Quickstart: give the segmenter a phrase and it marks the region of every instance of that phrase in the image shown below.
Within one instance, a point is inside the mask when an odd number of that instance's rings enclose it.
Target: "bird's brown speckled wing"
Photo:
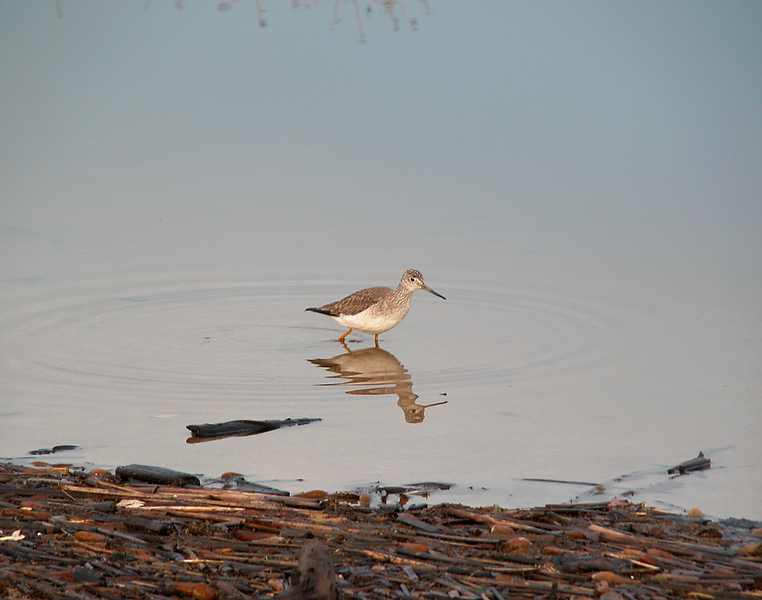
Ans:
[[[319,307],[320,312],[324,311],[332,315],[355,315],[365,310],[385,297],[394,293],[392,289],[381,286],[377,287],[367,288],[354,293],[336,302]]]

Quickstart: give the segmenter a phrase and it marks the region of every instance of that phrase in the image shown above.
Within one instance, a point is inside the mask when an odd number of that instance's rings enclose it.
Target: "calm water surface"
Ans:
[[[760,44],[756,34],[762,11],[752,4],[728,11],[685,4],[579,8],[560,3],[534,9],[497,3],[473,13],[431,3],[354,13],[316,4],[294,8],[237,3],[215,10],[205,3],[59,3],[3,4],[3,177],[0,211],[0,407],[2,459],[29,463],[32,450],[70,443],[78,448],[44,459],[110,468],[137,462],[190,471],[210,480],[227,471],[294,492],[318,488],[331,491],[431,481],[454,484],[428,500],[516,506],[623,496],[676,510],[698,507],[713,516],[762,517],[762,387],[760,174],[748,157],[759,150],[762,111],[758,104]],[[332,301],[362,287],[396,284],[406,268],[417,268],[446,301],[418,291],[407,319],[373,346],[372,336],[352,333],[345,346],[335,341],[343,328],[303,308]],[[321,418],[321,422],[247,437],[188,444],[188,424],[290,417]],[[702,452],[713,461],[709,471],[672,479],[665,470]],[[705,83],[719,64],[727,68],[722,88]]]

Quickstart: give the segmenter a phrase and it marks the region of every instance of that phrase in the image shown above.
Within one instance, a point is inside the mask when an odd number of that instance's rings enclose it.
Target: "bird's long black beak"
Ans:
[[[434,295],[446,300],[446,298],[442,295],[432,289],[427,286],[424,286],[421,288],[433,294]]]

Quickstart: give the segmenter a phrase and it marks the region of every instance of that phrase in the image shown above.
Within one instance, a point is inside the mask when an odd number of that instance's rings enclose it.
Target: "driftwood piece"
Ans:
[[[241,491],[256,492],[256,493],[283,496],[289,496],[290,492],[254,482],[247,481],[242,477],[237,477],[235,481],[237,489]]]
[[[75,445],[64,444],[60,445],[56,445],[49,449],[45,448],[33,450],[28,453],[31,455],[46,455],[71,450],[78,449],[79,447]]]
[[[413,515],[406,513],[400,513],[397,517],[398,521],[405,524],[422,530],[431,533],[440,533],[444,530],[441,526],[428,523],[422,521]]]
[[[325,546],[319,540],[313,539],[304,543],[300,554],[298,568],[298,580],[295,585],[278,595],[278,598],[289,598],[301,600],[337,600],[334,567],[329,553]]]
[[[122,481],[133,480],[160,485],[167,485],[182,486],[189,485],[200,486],[200,481],[196,476],[186,473],[166,468],[134,464],[122,466],[116,468],[115,473]]]
[[[710,468],[711,464],[711,460],[704,457],[703,451],[701,451],[696,458],[686,461],[667,470],[667,474],[685,474],[692,471],[704,470]]]
[[[240,437],[254,435],[285,427],[296,426],[322,421],[318,418],[291,418],[283,420],[236,420],[219,423],[192,424],[185,427],[194,435],[187,439],[187,443],[194,443],[232,437]]]
[[[98,487],[93,488],[72,484],[59,484],[61,490],[70,493],[88,494],[126,499],[132,499],[137,501],[183,503],[201,506],[206,505],[228,507],[244,506],[266,510],[287,506],[306,509],[318,509],[322,507],[321,502],[307,498],[263,494],[233,490],[221,490],[210,488],[190,488],[167,486],[151,486],[150,488],[135,486],[131,488],[105,483]],[[140,508],[147,510],[157,509],[164,510],[166,506],[153,505]]]

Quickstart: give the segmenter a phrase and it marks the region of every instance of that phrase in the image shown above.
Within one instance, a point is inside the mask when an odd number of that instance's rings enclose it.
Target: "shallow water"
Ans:
[[[430,500],[517,506],[621,496],[679,510],[696,506],[711,515],[762,518],[761,314],[759,171],[716,154],[711,140],[734,138],[736,156],[755,148],[762,110],[741,92],[761,82],[743,68],[745,56],[759,54],[759,43],[739,10],[722,16],[737,41],[737,57],[702,38],[706,55],[737,67],[721,99],[701,89],[701,72],[672,88],[648,74],[649,56],[635,62],[611,36],[639,42],[621,15],[588,6],[589,25],[575,20],[570,31],[555,30],[560,3],[533,13],[497,5],[465,22],[452,7],[415,5],[418,29],[394,28],[383,12],[361,17],[363,45],[350,12],[339,24],[318,4],[309,13],[272,6],[265,29],[256,29],[255,4],[237,3],[217,14],[187,2],[182,11],[154,2],[145,10],[83,2],[59,6],[5,5],[4,53],[4,177],[0,237],[0,417],[3,427],[0,456],[23,463],[36,459],[28,451],[68,443],[78,448],[43,459],[109,467],[132,463],[161,465],[214,478],[227,470],[294,492],[317,488],[332,491],[430,481],[454,483]],[[331,320],[303,309],[338,299],[360,287],[395,284],[406,268],[417,268],[447,301],[417,291],[408,317],[373,348],[372,336],[352,334],[345,347],[334,340],[344,331]],[[603,126],[616,114],[578,101],[537,103],[563,52],[580,52],[579,80],[557,88],[583,95],[604,81],[631,112],[612,133]],[[187,444],[189,423],[316,417],[321,422],[247,437]],[[648,28],[650,40],[687,53],[706,14],[694,12],[682,35]],[[637,98],[594,57],[604,55],[631,72],[645,92]],[[673,478],[665,470],[702,452],[713,461],[709,471]],[[743,115],[719,125],[682,121],[685,109]],[[540,41],[503,34],[496,21],[543,33]],[[597,25],[612,33],[590,38],[590,53],[577,47],[578,34]],[[479,39],[491,33],[499,63],[485,62]],[[660,110],[669,132],[635,109],[643,103]],[[600,147],[610,143],[627,159],[614,170]],[[463,39],[460,49],[442,43],[455,28]],[[559,140],[573,131],[576,142],[559,154]],[[661,168],[678,150],[690,159]],[[597,126],[593,132],[576,129],[579,118]],[[651,14],[635,12],[628,16],[651,24]],[[19,31],[36,31],[35,48]],[[555,130],[526,126],[547,119]],[[512,87],[519,76],[525,97]]]
[[[527,482],[524,477],[603,483],[612,491],[641,490],[635,498],[682,507],[697,503],[754,516],[753,500],[738,494],[730,498],[710,484],[719,472],[736,471],[736,479],[755,478],[757,447],[737,443],[743,415],[717,409],[703,391],[719,376],[717,357],[678,357],[673,343],[653,349],[653,336],[667,332],[682,345],[693,345],[695,317],[685,306],[632,306],[599,290],[594,303],[565,289],[556,296],[536,283],[506,288],[468,286],[443,279],[436,284],[449,293],[447,302],[417,292],[411,313],[401,326],[381,336],[380,348],[373,348],[371,336],[352,335],[346,348],[334,340],[342,330],[322,316],[303,312],[304,306],[329,297],[347,284],[287,281],[259,283],[207,281],[105,282],[53,293],[45,282],[11,284],[26,291],[16,306],[5,310],[2,321],[6,393],[24,401],[5,406],[3,418],[14,425],[3,446],[16,461],[31,449],[73,442],[80,448],[54,458],[111,467],[130,462],[160,464],[215,477],[225,470],[296,492],[311,488],[352,489],[378,481],[392,485],[434,480],[458,484],[450,491],[436,494],[437,499],[518,505],[564,500],[591,492],[591,487]],[[273,419],[316,416],[320,423],[248,437],[187,445],[188,424],[242,419]],[[671,480],[663,471],[692,456],[703,450],[720,470]],[[645,471],[625,484],[608,480]],[[704,480],[696,503],[695,481]]]

